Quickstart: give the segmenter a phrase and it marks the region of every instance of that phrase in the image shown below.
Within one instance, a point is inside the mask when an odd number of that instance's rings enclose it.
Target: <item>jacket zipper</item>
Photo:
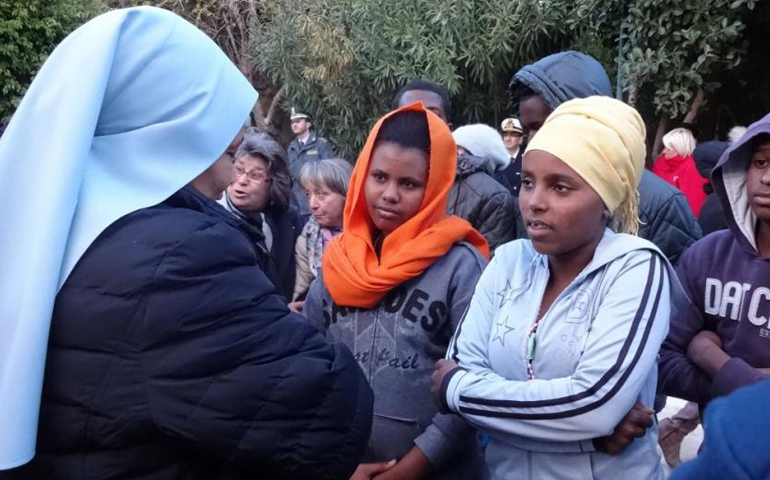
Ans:
[[[551,308],[558,303],[573,286],[580,277],[582,275],[578,274],[560,293],[551,304],[546,312],[545,311],[540,321],[541,323],[545,323],[546,318],[547,318]],[[546,277],[542,287],[540,290],[540,302],[537,309],[534,313],[532,320],[530,324],[530,328],[537,320],[537,316],[542,305],[545,290],[548,280],[550,277],[550,272],[546,269]],[[529,336],[525,338],[525,361],[529,356],[529,351],[530,341]],[[534,366],[534,351],[533,349],[531,362]]]
[[[375,350],[376,342],[378,331],[378,321],[380,312],[380,308],[376,308],[375,312],[375,316],[372,337],[372,341],[369,353],[369,357],[368,374],[370,386],[374,390],[374,377],[372,372],[373,360],[375,354]]]

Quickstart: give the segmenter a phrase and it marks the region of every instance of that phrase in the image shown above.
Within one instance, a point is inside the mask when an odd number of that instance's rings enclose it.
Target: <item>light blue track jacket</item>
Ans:
[[[649,428],[645,436],[637,439],[618,456],[595,451],[592,439],[610,434],[637,401],[652,407],[656,388],[656,357],[667,332],[672,298],[679,300],[682,291],[667,260],[651,242],[629,235],[612,233],[608,228],[598,246],[594,258],[552,304],[539,325],[533,363],[535,380],[527,380],[527,334],[536,317],[549,275],[547,256],[537,253],[529,240],[519,240],[500,247],[479,281],[468,312],[457,331],[447,354],[462,367],[444,380],[442,390],[448,407],[491,436],[485,457],[493,479],[618,479],[663,479],[659,455],[656,449],[657,427]]]

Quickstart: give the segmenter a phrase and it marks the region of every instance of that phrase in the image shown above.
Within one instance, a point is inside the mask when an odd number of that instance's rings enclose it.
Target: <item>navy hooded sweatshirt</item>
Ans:
[[[509,88],[513,94],[525,86],[540,96],[552,111],[564,102],[577,98],[584,98],[595,95],[612,96],[612,90],[609,78],[603,66],[591,56],[577,51],[566,51],[547,56],[532,64],[524,67],[516,73],[510,83]],[[672,264],[677,264],[682,253],[701,236],[701,230],[683,194],[648,170],[644,170],[638,189],[640,195],[639,208],[640,227],[638,236],[652,242],[659,248]],[[521,162],[516,162],[516,168],[521,169]]]
[[[690,306],[682,310],[672,319],[668,336],[662,347],[659,365],[659,392],[704,404],[714,397],[726,395],[741,387],[758,382],[764,376],[756,369],[770,366],[770,258],[762,258],[757,251],[755,237],[756,217],[749,206],[746,189],[746,172],[757,135],[770,132],[770,114],[751,126],[744,137],[726,151],[713,171],[712,182],[714,189],[722,204],[728,229],[714,232],[692,245],[683,255],[676,271],[691,301]],[[724,351],[732,358],[722,367],[713,380],[686,356],[687,347],[694,336],[701,330],[715,331],[722,340]]]

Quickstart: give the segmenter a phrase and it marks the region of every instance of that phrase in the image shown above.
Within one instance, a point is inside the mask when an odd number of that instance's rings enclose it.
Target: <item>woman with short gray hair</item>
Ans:
[[[293,291],[295,281],[294,274],[294,246],[304,223],[296,207],[291,204],[291,180],[288,167],[286,151],[268,134],[249,128],[246,133],[242,142],[235,153],[234,169],[235,179],[227,189],[226,194],[221,202],[225,208],[242,221],[262,233],[255,245],[263,269],[280,294],[289,299]]]
[[[297,240],[295,252],[296,262],[296,276],[291,308],[301,310],[303,299],[311,283],[317,276],[321,268],[321,261],[324,249],[331,238],[342,230],[342,218],[352,167],[347,161],[338,158],[314,161],[306,163],[299,172],[299,180],[307,195],[311,216]]]

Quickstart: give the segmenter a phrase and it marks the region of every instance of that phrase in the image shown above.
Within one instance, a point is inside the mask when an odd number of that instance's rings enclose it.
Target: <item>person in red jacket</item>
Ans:
[[[706,197],[703,187],[707,180],[701,177],[694,163],[693,154],[696,145],[696,141],[691,132],[684,128],[676,128],[667,133],[662,140],[665,148],[652,167],[652,172],[678,189],[684,194],[693,213],[697,219]]]

